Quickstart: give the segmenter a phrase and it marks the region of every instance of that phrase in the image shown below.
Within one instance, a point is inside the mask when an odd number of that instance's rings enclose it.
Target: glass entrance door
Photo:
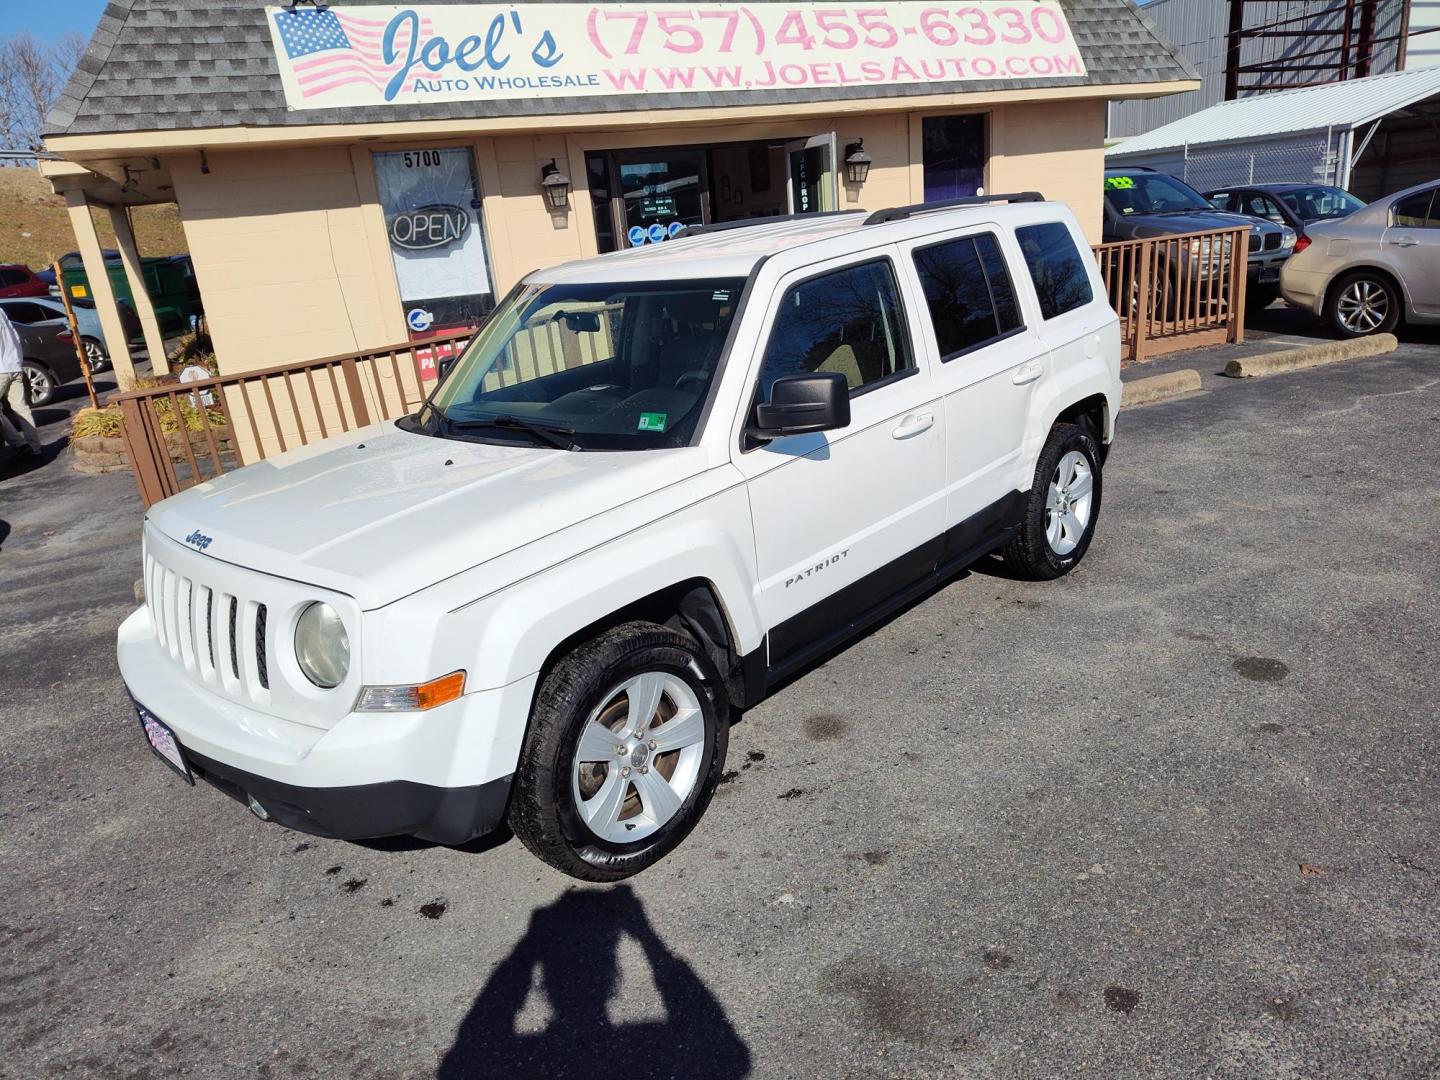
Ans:
[[[658,242],[673,235],[684,225],[699,225],[705,222],[708,182],[704,152],[697,150],[661,150],[614,155],[616,210],[619,246],[632,247]]]
[[[789,213],[801,213],[832,211],[838,208],[838,191],[836,167],[836,134],[832,132],[802,140],[786,143]]]

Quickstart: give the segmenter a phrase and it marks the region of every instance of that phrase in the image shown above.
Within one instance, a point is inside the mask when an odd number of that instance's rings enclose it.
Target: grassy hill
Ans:
[[[50,264],[55,257],[77,249],[64,198],[53,193],[49,184],[33,168],[0,168],[0,263],[24,263],[37,270]],[[135,208],[133,216],[137,245],[142,256],[160,256],[181,253],[187,250],[177,209],[173,204]],[[94,214],[103,247],[115,247],[108,213],[98,212]]]

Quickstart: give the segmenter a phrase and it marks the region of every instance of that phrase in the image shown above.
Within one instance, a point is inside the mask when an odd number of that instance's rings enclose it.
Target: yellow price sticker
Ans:
[[[76,285],[72,287],[72,296],[79,298],[83,298],[89,295],[88,294],[86,287],[82,285]]]
[[[1106,177],[1105,182],[1105,189],[1131,189],[1135,187],[1135,182],[1133,178],[1125,176]]]

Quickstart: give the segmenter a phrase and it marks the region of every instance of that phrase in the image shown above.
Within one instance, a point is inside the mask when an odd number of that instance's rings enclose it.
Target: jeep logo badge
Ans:
[[[205,551],[212,542],[212,538],[202,533],[197,529],[184,538],[184,542],[193,546],[198,550]]]

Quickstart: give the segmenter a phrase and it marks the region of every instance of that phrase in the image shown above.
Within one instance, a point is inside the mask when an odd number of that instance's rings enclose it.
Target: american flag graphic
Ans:
[[[409,50],[410,22],[403,23],[394,41],[395,61],[387,65],[383,60],[381,44],[386,21],[362,18],[326,8],[275,12],[276,27],[304,99],[314,97],[336,88],[358,83],[369,83],[382,92]],[[421,35],[429,32],[431,24],[427,17],[420,20]]]

